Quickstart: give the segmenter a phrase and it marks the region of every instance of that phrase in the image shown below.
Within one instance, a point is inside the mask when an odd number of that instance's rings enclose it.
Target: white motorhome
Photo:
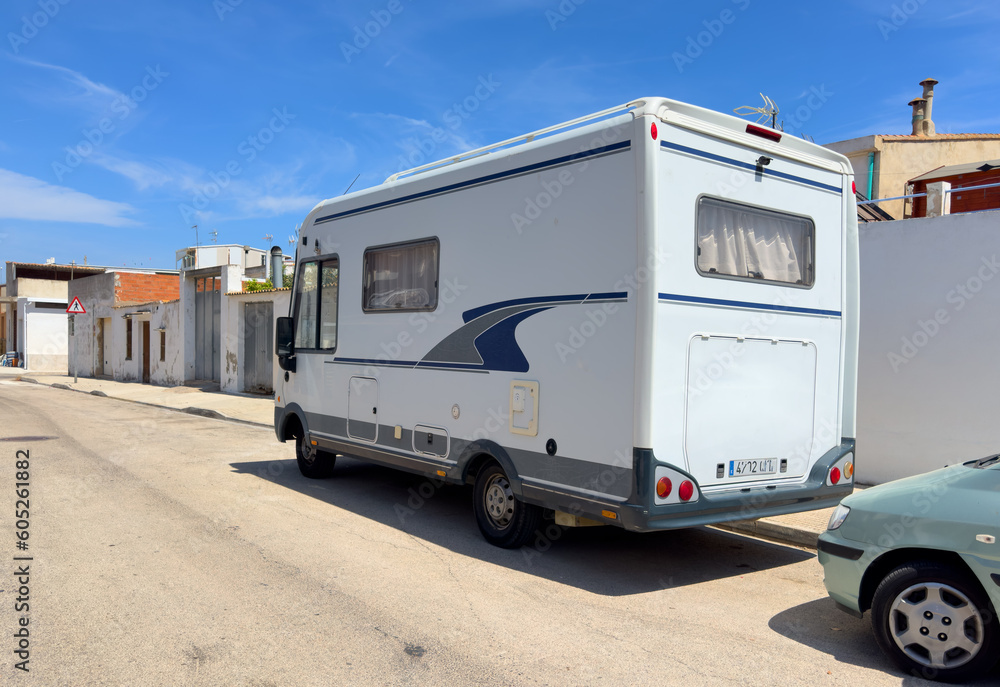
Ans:
[[[567,526],[603,522],[642,532],[829,507],[852,491],[859,309],[857,224],[851,167],[845,157],[785,133],[676,101],[647,98],[390,177],[383,185],[322,202],[301,224],[290,316],[278,322],[275,427],[279,441],[294,439],[299,467],[308,478],[330,476],[336,454],[345,454],[457,484],[473,484],[476,520],[487,541],[512,548],[530,541],[546,515]]]

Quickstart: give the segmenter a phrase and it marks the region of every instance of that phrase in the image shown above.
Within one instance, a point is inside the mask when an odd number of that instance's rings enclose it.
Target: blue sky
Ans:
[[[786,129],[823,143],[876,133],[909,133],[909,100],[920,95],[920,79],[937,77],[934,116],[938,132],[1000,132],[1000,5],[962,0],[848,0],[820,3],[714,0],[707,2],[614,2],[599,0],[496,0],[482,3],[382,0],[337,3],[251,0],[146,0],[6,0],[0,15],[4,37],[0,48],[0,261],[88,260],[90,264],[174,268],[174,250],[194,244],[196,223],[200,242],[237,243],[265,247],[267,233],[282,247],[316,201],[341,194],[358,174],[354,190],[378,184],[393,172],[646,96],[666,96],[728,113],[739,105],[759,105],[761,91],[778,103]]]

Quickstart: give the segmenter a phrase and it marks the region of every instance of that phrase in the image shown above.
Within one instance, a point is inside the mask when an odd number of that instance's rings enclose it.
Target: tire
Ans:
[[[336,458],[336,454],[321,451],[308,443],[304,437],[296,437],[295,443],[297,464],[302,475],[310,479],[322,479],[330,477],[333,473]]]
[[[500,465],[493,463],[481,469],[477,476],[474,488],[474,509],[478,526],[483,536],[489,543],[502,548],[512,549],[521,547],[529,541],[541,525],[543,512],[540,507],[522,502],[515,497],[510,486],[510,480]]]
[[[872,620],[875,637],[882,651],[906,672],[926,679],[948,681],[965,681],[986,674],[997,662],[1000,645],[1000,629],[995,612],[980,585],[967,573],[954,566],[930,561],[918,561],[897,567],[882,580],[873,597]]]

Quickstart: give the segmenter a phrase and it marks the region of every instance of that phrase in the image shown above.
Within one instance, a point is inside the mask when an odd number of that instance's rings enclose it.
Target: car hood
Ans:
[[[977,534],[992,534],[1000,539],[1000,469],[996,466],[976,468],[973,463],[953,466],[859,491],[845,498],[842,503],[852,510],[841,529],[844,537],[889,548],[905,546],[938,546],[943,542],[951,542],[945,548],[958,551],[979,551],[980,547],[975,544]],[[992,557],[997,556],[994,545],[987,548]]]

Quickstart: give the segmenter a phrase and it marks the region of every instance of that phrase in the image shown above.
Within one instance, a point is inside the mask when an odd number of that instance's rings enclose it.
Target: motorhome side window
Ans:
[[[703,276],[716,276],[811,287],[814,281],[814,248],[815,228],[813,222],[806,218],[744,205],[713,198],[704,197],[699,200],[697,212],[697,269]]]
[[[319,261],[303,262],[300,267],[301,273],[296,285],[295,334],[295,348],[299,350],[318,349],[331,350],[336,348],[337,340],[337,317],[339,278],[339,261],[335,258]]]
[[[363,309],[366,312],[393,311],[414,311],[435,310],[438,298],[438,278],[439,244],[437,238],[403,244],[367,249],[364,255]]]

